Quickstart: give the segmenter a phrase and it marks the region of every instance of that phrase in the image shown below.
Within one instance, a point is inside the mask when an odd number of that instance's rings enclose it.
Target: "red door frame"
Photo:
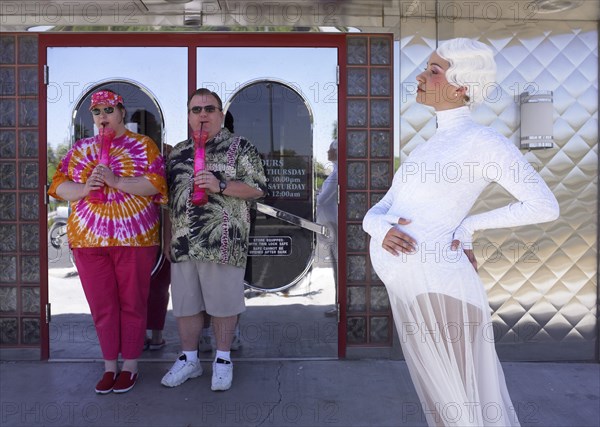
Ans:
[[[338,93],[338,162],[341,166],[346,164],[346,62],[346,38],[344,34],[243,33],[210,33],[188,34],[152,33],[118,34],[94,33],[79,34],[73,33],[59,33],[55,34],[40,34],[38,43],[39,53],[39,131],[40,175],[39,188],[44,189],[46,184],[46,158],[47,112],[46,104],[47,94],[47,87],[44,83],[44,66],[47,62],[47,47],[188,47],[188,90],[190,94],[195,89],[196,67],[196,47],[332,47],[338,49],[339,78]],[[340,316],[338,327],[338,358],[344,358],[346,354],[346,216],[346,168],[342,166],[339,170],[340,202],[338,214],[338,297]],[[40,221],[40,255],[41,259],[40,288],[40,307],[42,307],[40,318],[41,360],[48,360],[50,355],[49,340],[49,325],[46,321],[46,307],[49,301],[48,278],[47,221]],[[46,196],[42,190],[40,196],[40,206],[45,206]]]

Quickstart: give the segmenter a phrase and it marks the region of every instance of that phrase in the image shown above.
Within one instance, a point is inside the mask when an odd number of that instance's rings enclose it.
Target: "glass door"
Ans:
[[[187,137],[186,103],[187,99],[187,48],[87,47],[50,47],[47,52],[47,61],[49,78],[47,104],[48,181],[50,181],[59,161],[77,139],[93,135],[97,132],[88,111],[89,101],[92,93],[99,88],[110,88],[122,95],[127,109],[126,125],[130,130],[148,135],[161,147],[166,143],[173,145]],[[57,359],[102,358],[90,313],[66,240],[66,220],[69,208],[66,202],[51,199],[48,205],[48,269],[49,301],[51,305],[52,320],[50,324],[50,358]],[[172,330],[170,340],[173,345],[171,357],[178,349],[176,330]],[[161,63],[160,67],[149,67],[152,62]],[[173,75],[182,75],[174,80]],[[156,269],[161,265],[157,260]]]
[[[227,112],[234,117],[235,132],[249,138],[260,149],[270,180],[270,195],[257,205],[247,278],[247,310],[240,319],[241,346],[235,358],[338,358],[337,266],[337,207],[336,158],[330,153],[337,135],[337,48],[197,48],[196,86],[215,90],[222,98]],[[87,99],[95,88],[112,86],[123,95],[128,112],[128,126],[153,137],[158,144],[172,146],[187,138],[188,47],[50,47],[47,52],[49,71],[47,106],[48,179],[50,180],[58,162],[77,137],[95,132],[85,116]],[[57,359],[101,358],[100,350],[86,300],[64,238],[67,205],[51,199],[48,207],[49,249],[49,296],[52,314],[50,329],[50,358]],[[179,350],[179,340],[174,317],[169,309],[163,334],[168,344],[161,352],[145,352],[145,357],[173,360]],[[331,220],[324,221],[325,205],[319,201],[324,193],[332,193],[335,203],[329,208]],[[320,64],[307,72],[306,63]],[[112,57],[116,65],[109,65]]]
[[[234,133],[248,138],[259,149],[269,181],[269,195],[258,203],[254,212],[246,277],[246,311],[241,315],[239,325],[242,346],[236,357],[267,358],[319,357],[326,358],[337,357],[338,335],[337,286],[337,190],[336,158],[328,151],[337,137],[338,88],[337,83],[337,48],[197,48],[197,87],[206,87],[216,92],[223,100],[226,112],[226,125],[232,125]],[[333,207],[318,203],[325,188],[334,193],[327,203],[333,202]],[[336,213],[328,216],[318,213],[327,209]],[[319,66],[307,68],[308,63]]]
[[[269,192],[253,219],[253,228],[250,243],[250,257],[247,267],[246,280],[248,285],[259,290],[278,291],[291,287],[303,279],[312,265],[315,249],[316,233],[302,225],[314,223],[314,192],[312,114],[308,104],[299,93],[284,83],[268,80],[255,82],[240,88],[232,98],[227,109],[228,119],[234,122],[236,132],[250,139],[261,153],[268,180]],[[291,213],[300,220],[296,221],[286,216]],[[268,207],[278,209],[270,216]]]

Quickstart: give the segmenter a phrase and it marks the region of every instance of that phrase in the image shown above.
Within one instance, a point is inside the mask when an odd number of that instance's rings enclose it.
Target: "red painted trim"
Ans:
[[[345,167],[347,160],[346,138],[347,134],[347,52],[346,37],[344,37],[342,46],[338,47],[339,80],[338,91],[338,165],[343,166],[338,168],[339,201],[338,210],[338,298],[340,314],[339,312],[338,334],[338,358],[346,358],[347,340],[347,257],[346,243],[347,229],[346,225],[347,211],[347,168]]]
[[[141,46],[178,46],[211,47],[340,47],[345,44],[345,34],[330,34],[316,33],[312,34],[280,33],[212,33],[187,34],[181,33],[114,33],[110,34],[86,33],[48,33],[39,35],[40,43],[40,48],[51,46],[68,46],[75,47],[90,46],[99,47],[122,46],[130,47]]]
[[[307,34],[281,33],[244,33],[240,34],[222,33],[205,33],[200,36],[197,44],[200,46],[211,47],[341,47],[345,42],[345,34],[325,34],[321,33]]]
[[[110,47],[163,46],[168,47],[177,46],[188,47],[188,88],[190,93],[196,89],[196,47],[333,47],[338,49],[338,63],[340,67],[340,83],[338,89],[338,150],[340,164],[345,164],[346,156],[346,34],[266,33],[201,33],[197,34],[181,33],[114,33],[110,34],[86,33],[49,33],[39,35],[39,68],[40,72],[39,103],[40,120],[39,125],[40,151],[44,153],[43,157],[46,161],[46,135],[47,131],[46,114],[46,87],[43,83],[43,66],[46,62],[47,47]],[[346,172],[345,168],[339,168],[340,189],[338,255],[338,301],[340,305],[340,321],[338,325],[338,357],[342,358],[346,357],[346,249]],[[47,226],[46,221],[40,221],[40,237],[43,241],[41,254],[42,274],[40,285],[41,305],[43,313],[48,299],[47,244],[46,242]],[[40,316],[43,321],[41,334],[42,344],[42,359],[49,359],[49,329],[45,322],[45,313]]]
[[[48,269],[48,241],[47,210],[45,188],[47,177],[47,143],[46,139],[47,131],[47,87],[44,83],[44,65],[47,61],[46,49],[38,42],[38,137],[38,145],[39,153],[38,157],[39,165],[39,197],[40,215],[39,224],[40,272],[40,360],[48,360],[50,355],[49,334],[49,325],[46,321],[46,306],[49,302]]]
[[[197,53],[197,46],[193,45],[188,46],[188,95],[194,92],[197,88]],[[188,129],[188,138],[192,137],[191,136],[189,126]]]
[[[50,46],[86,47],[113,47],[125,46],[129,47],[134,46],[185,46],[190,45],[190,35],[186,35],[175,33],[155,33],[48,33],[40,34],[40,48],[44,48]]]

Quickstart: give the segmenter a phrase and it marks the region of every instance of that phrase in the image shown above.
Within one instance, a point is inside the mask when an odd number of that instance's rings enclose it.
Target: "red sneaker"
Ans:
[[[95,390],[97,394],[105,394],[110,393],[113,389],[117,379],[117,374],[114,372],[105,372],[103,376],[96,386]]]
[[[137,381],[138,375],[137,373],[133,373],[128,371],[121,371],[113,387],[113,393],[124,393],[132,389]]]

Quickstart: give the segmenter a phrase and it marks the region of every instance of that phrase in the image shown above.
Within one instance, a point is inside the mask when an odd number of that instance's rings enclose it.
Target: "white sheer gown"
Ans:
[[[395,175],[392,186],[383,199],[369,210],[363,221],[363,227],[371,237],[370,255],[374,269],[386,286],[404,354],[425,415],[430,426],[518,426],[519,422],[507,391],[504,375],[495,350],[490,310],[482,283],[463,251],[451,251],[452,239],[459,239],[467,249],[471,246],[473,233],[478,230],[517,226],[554,220],[558,215],[558,203],[545,183],[512,143],[492,129],[476,124],[472,119],[467,106],[438,113],[438,130],[430,140],[414,149]],[[517,199],[515,203],[480,214],[468,216],[469,211],[485,187],[493,182],[499,183]],[[396,227],[417,240],[416,252],[395,257],[382,248],[382,241],[391,227]],[[399,218],[410,219],[412,223],[402,226],[398,225]]]

